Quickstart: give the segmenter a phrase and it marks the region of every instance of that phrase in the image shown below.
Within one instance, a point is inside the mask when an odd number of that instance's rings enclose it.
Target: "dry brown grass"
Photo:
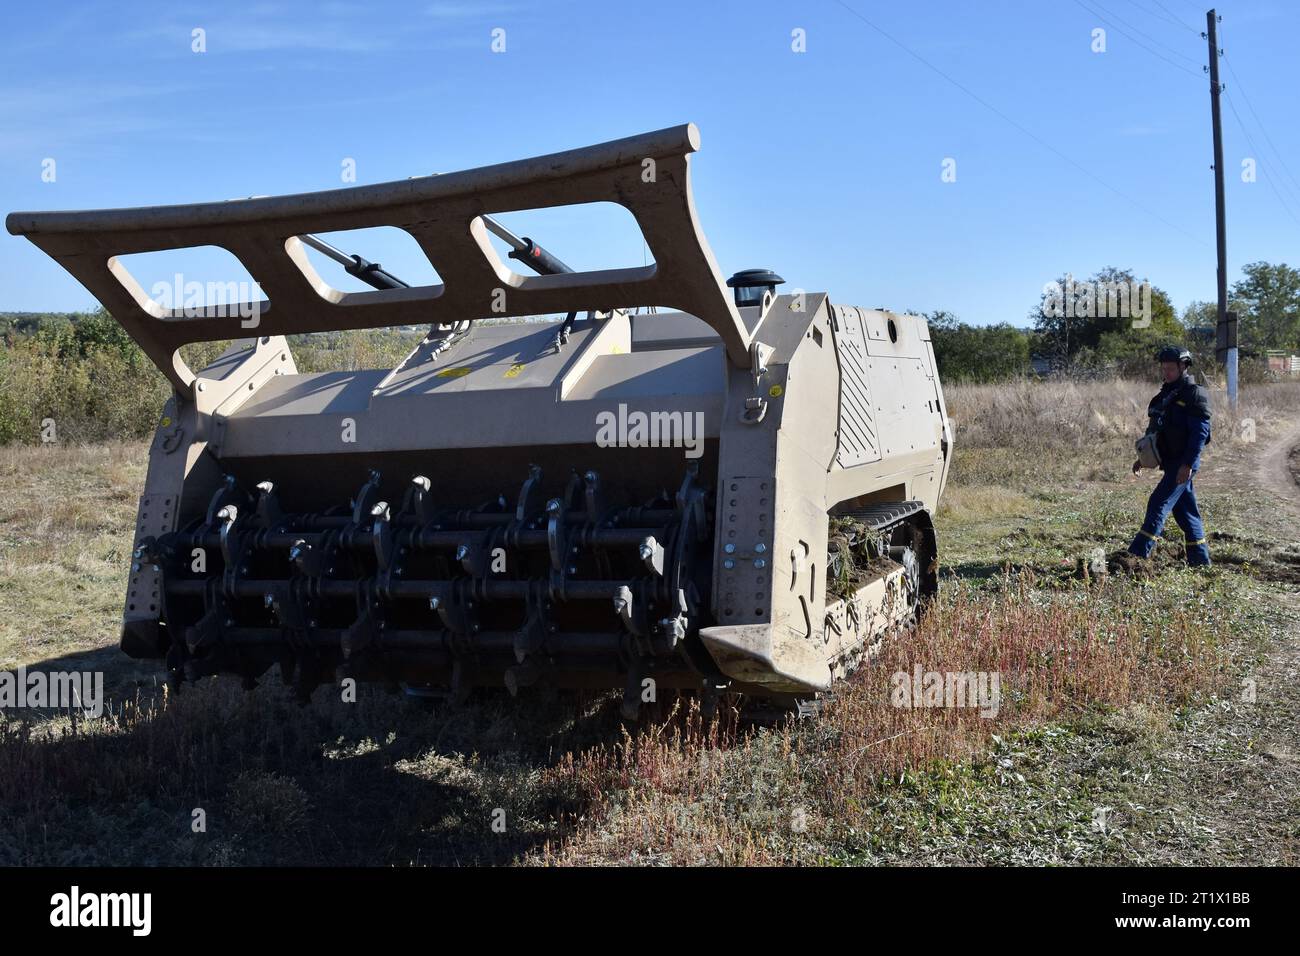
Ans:
[[[1005,486],[1020,489],[1040,487],[1050,479],[1112,480],[1122,476],[1133,459],[1132,444],[1146,428],[1146,406],[1159,384],[1127,380],[1097,381],[1052,380],[1041,382],[1026,379],[998,385],[958,385],[944,390],[949,414],[954,423],[958,458],[951,477],[955,485]],[[1214,418],[1212,442],[1208,454],[1222,454],[1240,444],[1241,420],[1250,419],[1255,423],[1257,441],[1268,441],[1300,411],[1300,382],[1243,386],[1235,423],[1223,391],[1211,390]]]
[[[737,733],[734,723],[708,724],[688,705],[679,719],[559,762],[547,775],[560,789],[576,789],[586,813],[605,820],[602,826],[576,826],[563,846],[546,846],[540,858],[549,863],[583,864],[612,859],[675,864],[772,864],[816,861],[855,832],[866,832],[878,822],[874,808],[885,785],[911,772],[987,758],[997,736],[1107,708],[1167,709],[1181,706],[1222,686],[1226,653],[1189,612],[1177,610],[1156,622],[1139,614],[1117,615],[1114,604],[1085,589],[1064,600],[1045,602],[1028,579],[1007,583],[998,601],[961,590],[934,609],[919,628],[886,645],[879,656],[840,691],[822,717],[756,734]],[[961,707],[902,708],[891,698],[894,674],[911,675],[916,664],[924,671],[998,673],[1002,702],[995,717]]]
[[[0,481],[6,492],[0,499],[0,667],[10,667],[86,648],[100,647],[114,640],[128,565],[130,541],[147,454],[144,442],[98,445],[0,446]]]
[[[977,485],[953,482],[945,491],[937,513],[943,518],[959,515],[979,515],[990,518],[1007,518],[1032,515],[1042,505],[1036,499],[1022,491],[1001,486]]]
[[[141,693],[73,733],[65,718],[38,725],[0,721],[0,861],[31,863],[464,863],[471,862],[739,864],[805,863],[852,857],[885,822],[882,801],[903,780],[967,765],[995,782],[1003,776],[998,743],[1027,728],[1066,722],[1106,708],[1146,715],[1163,730],[1168,710],[1201,699],[1223,683],[1225,651],[1188,610],[1155,615],[1103,589],[1077,587],[1048,596],[1028,576],[1002,581],[996,593],[950,588],[915,632],[900,636],[841,690],[819,718],[756,729],[739,725],[732,710],[706,723],[690,698],[677,701],[674,712],[632,729],[617,724],[614,698],[596,699],[593,707],[488,700],[432,715],[369,688],[358,706],[322,690],[310,707],[298,710],[272,682],[249,695],[229,683],[209,682],[178,697]],[[922,670],[998,672],[1002,691],[997,714],[986,718],[967,708],[897,708],[891,699],[891,676]],[[198,806],[209,815],[209,833],[190,834],[189,815]],[[505,811],[509,832],[497,836],[489,824],[496,811]]]

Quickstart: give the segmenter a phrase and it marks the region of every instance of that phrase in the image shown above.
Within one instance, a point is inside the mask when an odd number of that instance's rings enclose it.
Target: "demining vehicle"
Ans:
[[[945,484],[953,442],[925,319],[840,303],[829,292],[777,292],[784,279],[764,269],[741,270],[725,282],[697,221],[689,179],[699,132],[689,124],[579,149],[464,171],[312,193],[177,206],[9,214],[8,232],[27,237],[81,282],[130,334],[173,387],[151,444],[125,600],[120,647],[132,657],[162,659],[173,682],[230,673],[252,687],[273,665],[301,696],[344,677],[441,690],[458,699],[479,687],[623,688],[625,713],[634,714],[648,686],[804,701],[830,689],[891,629],[907,623],[937,584],[933,515]],[[652,259],[646,266],[580,272],[494,218],[509,212],[598,202],[619,203],[637,221]],[[213,245],[232,253],[256,281],[264,298],[241,309],[168,307],[147,294],[122,260],[126,255]],[[409,326],[429,330],[395,368],[299,372],[291,344],[306,334]],[[337,248],[320,235],[382,226],[406,230],[437,271],[440,283],[411,287],[372,261]],[[329,256],[371,288],[344,293],[322,278],[306,249]],[[188,343],[236,340],[207,368],[192,371],[180,354]]]

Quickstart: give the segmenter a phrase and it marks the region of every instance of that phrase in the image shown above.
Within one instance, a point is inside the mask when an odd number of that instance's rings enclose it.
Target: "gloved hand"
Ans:
[[[1140,472],[1141,468],[1140,460],[1135,460],[1132,466],[1132,473],[1136,475]]]
[[[1189,481],[1192,475],[1192,470],[1190,465],[1185,464],[1180,467],[1177,473],[1177,484],[1184,484]]]

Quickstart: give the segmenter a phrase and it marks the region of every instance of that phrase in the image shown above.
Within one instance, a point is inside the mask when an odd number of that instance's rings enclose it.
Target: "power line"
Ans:
[[[1127,28],[1136,32],[1145,39],[1167,51],[1195,65],[1200,65],[1200,61],[1161,41],[1152,36],[1144,30],[1130,23],[1095,0],[1091,0],[1092,4],[1107,15],[1112,17]]]
[[[1161,16],[1147,9],[1137,2],[1137,0],[1132,0],[1135,6],[1152,16],[1181,27],[1191,32],[1199,38],[1201,31],[1181,20],[1174,14],[1159,0],[1151,0],[1164,12],[1165,16]]]
[[[1251,101],[1245,88],[1227,56],[1223,54],[1223,59],[1234,81],[1234,89],[1241,93],[1243,100],[1272,151],[1279,166],[1290,180],[1291,184],[1300,191],[1300,185],[1292,174],[1286,164],[1282,153],[1276,147],[1268,133],[1267,128],[1260,118]],[[1293,199],[1300,195],[1300,193],[1291,193]]]
[[[964,85],[841,0],[836,0],[836,3],[926,67],[1011,126],[1097,183],[1171,229],[1200,244],[1207,245],[1204,240],[1166,219],[1149,207],[1110,184],[1094,173],[1048,142],[1044,140]]]
[[[1165,56],[1125,30],[1116,24],[1111,22],[1102,14],[1090,7],[1081,0],[1073,0],[1076,4],[1127,38],[1152,55],[1170,65],[1199,79],[1201,74]],[[1190,62],[1198,62],[1185,57]]]
[[[1282,185],[1288,196],[1284,199],[1270,177],[1269,184],[1287,214],[1295,219],[1290,203],[1300,204],[1297,200],[1298,193],[1292,190],[1293,185],[1300,190],[1300,186],[1290,171],[1281,152],[1277,149],[1268,133],[1267,128],[1260,118],[1236,72],[1226,55],[1220,52],[1219,54],[1233,77],[1234,82],[1265,140],[1271,150],[1279,168],[1283,171],[1290,182],[1283,181]],[[1152,1],[1169,16],[1162,17],[1145,8],[1135,0],[1132,0],[1134,6],[1151,16],[1182,27],[1202,37],[1205,33],[1198,33],[1194,28],[1179,20],[1158,0]],[[1262,152],[1258,149],[1248,131],[1246,126],[1231,97],[1229,97],[1229,105],[1238,124],[1255,154],[1262,157]],[[1101,4],[1097,3],[1097,7],[1109,13]],[[1131,26],[1127,21],[1119,20],[1126,25]],[[1147,37],[1157,43],[1153,38]]]
[[[1257,155],[1263,155],[1258,149],[1237,110],[1231,96],[1226,96],[1228,104],[1239,126],[1252,150]],[[1300,227],[1300,221],[1277,188],[1271,177],[1264,178],[1278,199],[1279,203],[1296,224]]]
[[[1290,217],[1300,225],[1300,221],[1292,210],[1291,203],[1295,203],[1299,207],[1300,184],[1290,170],[1281,151],[1274,144],[1266,126],[1256,110],[1246,90],[1227,55],[1220,49],[1219,56],[1227,67],[1234,81],[1234,90],[1240,93],[1266,143],[1271,150],[1277,166],[1286,177],[1267,175],[1265,179],[1281,205]],[[1228,101],[1238,125],[1256,157],[1265,159],[1266,155],[1258,148],[1240,114],[1235,107],[1235,97],[1228,97]],[[1280,180],[1287,194],[1285,199],[1278,189],[1276,180]]]

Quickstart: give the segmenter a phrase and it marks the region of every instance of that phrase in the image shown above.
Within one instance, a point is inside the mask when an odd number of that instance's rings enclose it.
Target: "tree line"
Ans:
[[[1148,314],[1138,319],[1098,308],[1097,302],[1088,308],[1063,310],[1044,299],[1031,306],[1025,327],[1006,322],[985,326],[970,325],[944,309],[926,314],[940,373],[946,381],[996,382],[1036,372],[1128,376],[1149,374],[1152,354],[1164,344],[1184,345],[1192,351],[1202,368],[1213,365],[1217,308],[1214,302],[1192,301],[1179,316],[1165,291],[1151,285]],[[1239,340],[1244,381],[1266,377],[1264,355],[1269,350],[1300,352],[1300,271],[1282,263],[1255,262],[1246,265],[1230,290],[1229,305],[1239,316]],[[1142,285],[1131,270],[1108,267],[1081,281],[1099,286]],[[1070,277],[1062,276],[1057,285],[1067,288]]]
[[[122,327],[103,308],[85,313],[0,313],[0,443],[37,441],[42,421],[54,419],[64,440],[92,441],[150,435],[170,388]],[[1192,301],[1179,317],[1165,292],[1152,285],[1141,323],[1096,307],[1063,310],[1045,307],[1046,299],[1033,304],[1024,327],[1005,322],[982,327],[962,322],[953,312],[938,310],[926,315],[940,373],[946,382],[996,382],[1044,372],[1084,375],[1150,376],[1152,355],[1161,344],[1186,344],[1204,370],[1214,363],[1215,304]],[[1300,272],[1283,263],[1250,262],[1231,290],[1231,306],[1239,315],[1243,382],[1265,378],[1263,353],[1273,348],[1300,352]],[[399,361],[421,335],[420,331],[380,329],[289,337],[300,372],[389,367]],[[229,343],[200,343],[181,350],[191,368],[205,368]],[[1085,281],[1095,283],[1137,283],[1132,271],[1107,267]]]

